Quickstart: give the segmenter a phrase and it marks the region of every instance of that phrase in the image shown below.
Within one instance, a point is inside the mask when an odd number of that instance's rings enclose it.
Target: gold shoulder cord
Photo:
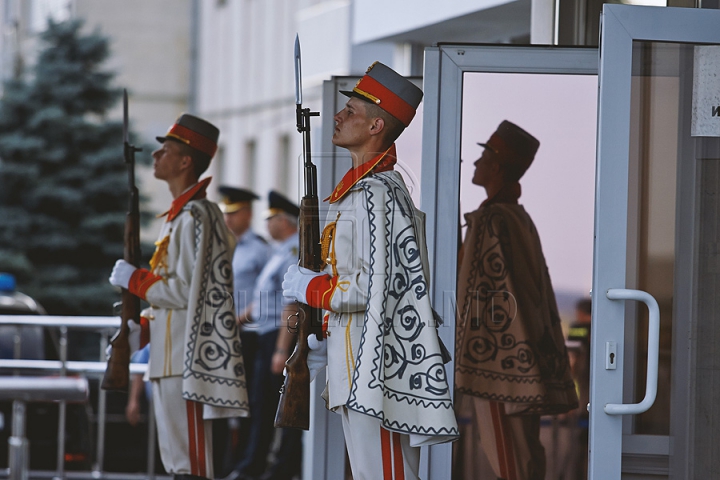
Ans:
[[[339,211],[337,214],[336,220],[327,224],[323,230],[321,237],[321,256],[323,260],[322,270],[329,264],[332,269],[332,274],[334,277],[338,275],[336,264],[337,264],[335,249],[335,240],[336,224],[340,217],[341,213]]]
[[[156,249],[149,263],[151,268],[151,271],[157,275],[161,274],[159,271],[160,268],[164,269],[164,273],[167,275],[168,266],[167,264],[168,248],[170,240],[170,236],[168,235],[159,241],[155,242]]]

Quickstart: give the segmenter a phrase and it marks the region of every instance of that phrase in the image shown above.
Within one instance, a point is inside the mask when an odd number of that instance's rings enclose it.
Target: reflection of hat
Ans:
[[[161,143],[167,140],[173,140],[183,143],[212,158],[217,150],[217,141],[219,136],[219,132],[218,128],[206,121],[198,117],[185,113],[183,113],[170,128],[164,137],[155,137]]]
[[[477,143],[499,155],[499,159],[504,165],[514,167],[516,171],[517,180],[524,174],[531,164],[539,147],[540,143],[536,138],[518,126],[506,120],[504,120],[486,143]]]
[[[291,201],[276,191],[270,191],[268,196],[269,208],[266,214],[266,218],[268,219],[280,213],[284,213],[294,217],[298,217],[300,212],[299,207]]]
[[[361,99],[377,105],[394,117],[407,127],[413,118],[423,96],[422,90],[390,68],[380,62],[376,62],[368,68],[365,75],[361,78],[352,91],[341,91],[344,95]]]
[[[259,199],[259,198],[256,194],[249,190],[225,186],[220,186],[219,191],[223,198],[219,204],[218,204],[221,211],[228,214],[233,213],[248,205],[254,200]]]

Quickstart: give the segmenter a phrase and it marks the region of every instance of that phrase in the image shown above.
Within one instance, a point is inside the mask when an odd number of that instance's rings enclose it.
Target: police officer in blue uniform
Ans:
[[[289,304],[283,296],[282,284],[285,273],[290,265],[297,264],[299,248],[298,225],[299,207],[278,192],[271,191],[268,198],[269,208],[266,216],[268,233],[276,244],[271,257],[258,276],[251,303],[239,318],[245,331],[257,334],[257,349],[252,372],[248,372],[250,380],[248,386],[251,413],[249,432],[249,440],[235,469],[226,479],[245,479],[262,477],[274,480],[289,479],[300,471],[301,430],[283,429],[280,449],[276,456],[276,463],[267,471],[267,456],[275,434],[274,419],[279,398],[279,391],[283,381],[282,368],[291,352],[293,339],[286,330],[286,318],[295,311],[295,303]]]
[[[257,279],[272,253],[271,248],[265,239],[254,232],[251,227],[253,216],[253,201],[260,198],[250,190],[223,185],[218,189],[223,199],[217,204],[223,213],[225,223],[236,239],[236,245],[233,256],[234,294],[234,301],[239,322],[244,323],[243,315],[251,302]],[[219,420],[213,424],[214,440],[216,447],[216,472],[228,472],[238,459],[237,453],[244,450],[249,439],[250,418],[234,418],[226,422]],[[240,333],[247,384],[252,385],[255,359],[257,353],[258,333],[241,327]]]

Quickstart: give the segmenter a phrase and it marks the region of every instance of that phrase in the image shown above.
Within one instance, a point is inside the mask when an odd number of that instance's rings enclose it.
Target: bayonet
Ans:
[[[297,325],[287,327],[297,332],[297,347],[286,363],[287,375],[282,389],[275,421],[275,427],[285,427],[309,429],[310,406],[310,380],[307,359],[309,349],[307,340],[310,335],[316,335],[318,340],[322,340],[322,321],[321,310],[304,304],[298,304]],[[319,112],[313,112],[308,108],[302,108],[301,58],[299,37],[296,35],[295,52],[296,121],[298,131],[303,135],[303,159],[305,191],[300,204],[299,231],[300,244],[299,255],[299,265],[317,272],[321,270],[319,219],[316,166],[312,163],[310,143],[310,117],[319,116]]]
[[[302,105],[302,84],[301,61],[301,51],[300,46],[299,35],[296,34],[295,45],[295,52],[294,56],[295,62],[295,91],[296,105]]]

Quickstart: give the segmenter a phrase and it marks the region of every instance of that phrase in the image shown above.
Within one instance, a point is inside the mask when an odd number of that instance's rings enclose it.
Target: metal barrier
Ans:
[[[67,343],[68,329],[93,331],[101,333],[99,349],[99,357],[104,359],[108,336],[116,331],[120,325],[120,317],[90,317],[19,315],[0,315],[0,326],[8,326],[21,327],[26,326],[56,328],[60,331],[59,346],[59,361],[41,360],[0,359],[0,372],[9,372],[15,375],[21,373],[46,373],[60,375],[59,381],[68,374],[77,374],[86,377],[102,377],[106,368],[106,362],[68,361]],[[148,419],[148,453],[147,470],[145,474],[111,474],[103,471],[105,443],[106,409],[106,392],[99,388],[97,418],[97,440],[96,457],[92,467],[92,472],[72,472],[72,478],[106,478],[141,479],[170,478],[155,475],[155,454],[156,432],[152,404],[150,404]],[[55,472],[32,472],[34,478],[47,478],[62,479],[67,478],[64,468],[65,452],[66,404],[67,399],[59,398],[58,432],[57,445],[57,468]],[[130,364],[130,374],[144,374],[147,366],[143,364]],[[14,382],[23,377],[0,377],[0,382],[5,380]],[[20,349],[18,345],[20,338],[19,329],[15,341],[16,357]],[[9,479],[16,480],[22,477],[14,477],[10,468]],[[15,387],[16,394],[19,388]],[[86,378],[81,378],[87,383]]]
[[[0,400],[13,400],[12,435],[9,440],[9,466],[10,480],[28,480],[28,461],[29,445],[26,436],[26,401],[82,401],[87,399],[89,387],[86,378],[45,378],[12,376],[0,378]]]

